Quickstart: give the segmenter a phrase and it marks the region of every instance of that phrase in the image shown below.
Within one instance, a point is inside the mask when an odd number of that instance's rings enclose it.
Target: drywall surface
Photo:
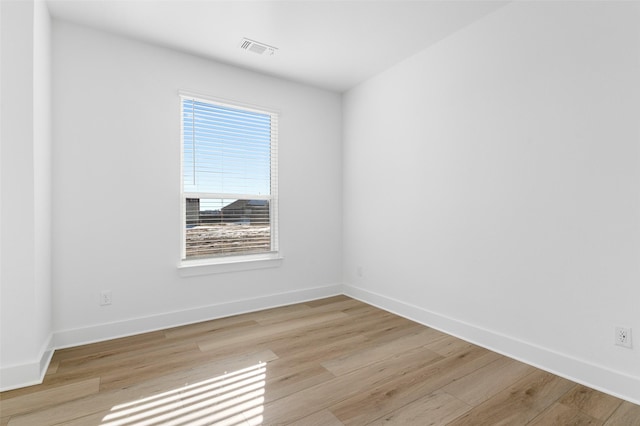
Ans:
[[[343,171],[344,282],[350,286],[347,293],[435,325],[466,338],[632,400],[640,401],[640,343],[631,350],[614,345],[614,325],[640,329],[640,10],[636,2],[514,2],[344,94]]]
[[[33,97],[33,136],[34,144],[33,161],[34,183],[34,251],[35,319],[38,329],[35,333],[38,350],[44,352],[40,357],[40,369],[44,370],[52,353],[50,346],[52,333],[52,215],[52,151],[51,98],[52,92],[51,83],[52,77],[51,68],[51,22],[45,1],[37,0],[34,3]]]
[[[51,202],[50,69],[50,19],[44,3],[37,1],[7,1],[1,3],[2,31],[2,163],[1,278],[0,389],[6,389],[39,381],[46,365],[52,329],[51,286]]]
[[[341,280],[341,98],[338,94],[301,85],[67,23],[53,21],[54,182],[54,321],[57,345],[64,346],[198,320],[334,293]],[[242,103],[279,110],[279,204],[280,248],[284,259],[279,267],[210,275],[184,276],[179,273],[181,227],[180,220],[180,89]],[[99,291],[112,290],[112,305],[99,307]]]

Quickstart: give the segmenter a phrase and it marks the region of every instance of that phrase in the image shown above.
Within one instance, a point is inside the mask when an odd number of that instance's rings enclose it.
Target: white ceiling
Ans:
[[[447,1],[360,0],[290,1],[134,0],[47,0],[52,17],[85,25],[242,67],[340,92],[347,90],[398,62],[422,50],[504,5],[507,1]],[[279,48],[274,56],[263,56],[239,49],[239,43],[244,36]]]

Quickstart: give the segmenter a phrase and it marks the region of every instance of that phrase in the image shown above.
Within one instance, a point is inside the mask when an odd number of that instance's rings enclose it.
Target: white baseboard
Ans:
[[[640,378],[636,377],[595,364],[493,331],[486,329],[436,313],[414,305],[350,285],[344,285],[344,294],[356,299],[427,326],[457,337],[496,352],[589,387],[612,395],[636,404],[640,404]]]
[[[2,366],[0,369],[0,392],[6,391],[10,390],[42,383],[45,374],[54,352],[51,347],[52,339],[52,335],[50,335],[41,349],[39,359],[26,363],[8,366]]]
[[[109,323],[55,332],[54,337],[54,348],[59,349],[118,338],[210,320],[287,305],[343,294],[343,286],[339,284],[306,289],[211,305],[202,307]]]

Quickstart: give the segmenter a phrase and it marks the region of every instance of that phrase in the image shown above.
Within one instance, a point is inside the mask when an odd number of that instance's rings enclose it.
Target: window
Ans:
[[[182,260],[194,260],[277,252],[278,248],[277,229],[277,117],[275,113],[203,99],[181,94],[182,122],[182,221],[183,237]]]

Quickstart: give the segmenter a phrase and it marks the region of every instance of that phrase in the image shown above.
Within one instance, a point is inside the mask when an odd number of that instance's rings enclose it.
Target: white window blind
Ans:
[[[183,256],[183,260],[271,252],[277,252],[277,114],[183,95],[181,99],[182,109],[182,146]]]

